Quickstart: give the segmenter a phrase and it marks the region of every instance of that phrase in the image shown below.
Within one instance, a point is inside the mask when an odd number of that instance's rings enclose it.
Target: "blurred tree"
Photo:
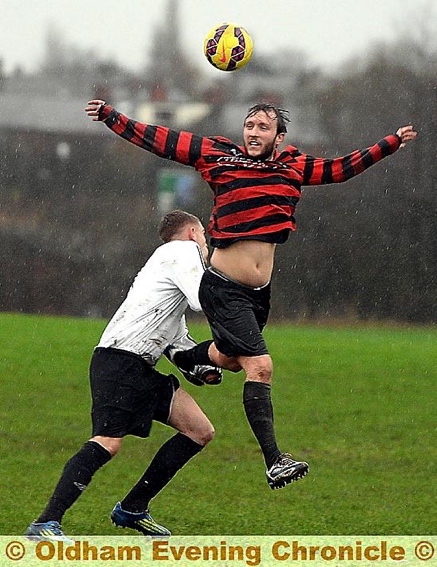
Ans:
[[[417,45],[409,45],[410,58],[402,58],[398,46],[375,50],[372,58],[363,65],[354,64],[355,71],[326,79],[322,87],[314,84],[314,91],[320,111],[320,121],[326,141],[324,152],[331,156],[344,154],[358,147],[364,147],[411,121],[419,131],[418,140],[347,184],[316,189],[306,188],[298,213],[300,232],[293,242],[296,248],[296,258],[292,263],[293,269],[284,269],[285,258],[277,266],[289,280],[298,283],[300,302],[292,308],[297,315],[320,316],[326,314],[333,316],[355,313],[362,318],[382,318],[423,322],[437,320],[437,267],[437,197],[435,191],[437,168],[435,153],[437,139],[436,118],[435,56],[425,55]]]

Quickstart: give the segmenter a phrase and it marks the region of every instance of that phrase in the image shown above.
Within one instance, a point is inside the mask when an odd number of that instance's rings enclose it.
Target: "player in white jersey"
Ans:
[[[201,310],[198,298],[198,290],[208,254],[204,228],[198,218],[183,211],[173,211],[162,219],[159,232],[164,244],[158,247],[138,274],[124,301],[106,327],[92,357],[90,369],[90,378],[92,398],[92,436],[66,464],[56,487],[44,511],[28,528],[26,536],[34,540],[55,540],[70,541],[63,533],[61,523],[63,516],[90,483],[94,473],[118,453],[125,435],[148,437],[154,419],[172,427],[178,432],[162,445],[143,475],[126,496],[112,509],[111,518],[116,526],[132,528],[145,535],[158,536],[170,536],[170,531],[154,521],[149,512],[149,503],[187,462],[199,452],[214,437],[214,428],[194,399],[180,387],[178,379],[173,375],[163,375],[154,368],[156,363],[169,345],[187,348],[195,344],[188,334],[185,319],[185,312],[188,306],[197,312]],[[187,377],[196,383],[220,383],[221,370],[206,366],[198,368]]]
[[[200,281],[204,273],[208,250],[203,228],[198,218],[181,211],[174,211],[163,219],[160,230],[160,237],[166,243],[157,248],[137,275],[126,298],[108,324],[97,347],[122,349],[139,355],[153,367],[170,344],[177,350],[187,350],[197,344],[190,337],[186,326],[185,313],[188,306],[195,311],[201,311],[198,295]],[[197,366],[194,372],[190,373],[179,368],[180,372],[190,381],[199,385],[206,382],[215,384],[220,381],[221,373],[218,369],[210,366]],[[192,218],[198,224],[183,226],[182,235],[178,233],[176,238],[172,236],[176,226],[183,222],[185,218]]]

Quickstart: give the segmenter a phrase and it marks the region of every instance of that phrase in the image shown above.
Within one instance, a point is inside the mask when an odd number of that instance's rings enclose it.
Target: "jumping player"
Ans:
[[[211,187],[214,203],[208,230],[213,251],[210,268],[205,271],[199,290],[199,299],[212,331],[214,342],[201,344],[183,354],[173,352],[174,360],[190,369],[195,364],[213,364],[231,370],[244,369],[246,376],[243,392],[243,402],[247,418],[264,456],[267,482],[272,489],[279,488],[308,474],[308,464],[280,451],[275,438],[271,392],[273,364],[262,335],[270,310],[270,286],[276,246],[285,242],[295,227],[294,212],[300,198],[302,186],[345,182],[396,151],[418,135],[411,125],[405,126],[371,146],[334,159],[317,158],[300,152],[296,147],[289,145],[280,150],[287,130],[288,113],[272,105],[258,104],[249,109],[243,124],[243,146],[223,137],[205,137],[156,125],[144,124],[128,118],[101,100],[91,100],[85,110],[94,121],[102,121],[115,133],[132,143],[160,157],[194,167]]]

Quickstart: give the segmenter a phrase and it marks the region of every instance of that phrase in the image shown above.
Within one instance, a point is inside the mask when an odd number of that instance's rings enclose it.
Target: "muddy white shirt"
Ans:
[[[192,241],[173,240],[158,247],[137,275],[125,299],[108,324],[101,337],[98,346],[117,348],[141,355],[148,363],[154,366],[168,345],[187,345],[188,336],[185,318],[185,312],[188,306],[195,311],[201,311],[198,296],[199,284],[206,266],[199,246]]]

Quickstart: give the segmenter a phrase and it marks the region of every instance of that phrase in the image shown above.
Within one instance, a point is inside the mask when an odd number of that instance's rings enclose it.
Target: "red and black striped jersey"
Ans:
[[[295,146],[288,145],[281,151],[277,151],[271,160],[255,160],[246,155],[245,148],[224,137],[202,137],[189,132],[172,130],[166,127],[141,123],[130,119],[109,105],[105,105],[100,108],[99,117],[111,130],[130,142],[161,157],[195,168],[212,189],[214,197],[214,203],[208,229],[213,247],[225,247],[238,240],[253,239],[282,244],[296,227],[294,213],[301,194],[301,187],[307,185],[318,185],[343,182],[355,176],[398,149],[402,140],[396,135],[389,135],[370,147],[352,152],[348,155],[331,159],[314,157],[300,152]]]

